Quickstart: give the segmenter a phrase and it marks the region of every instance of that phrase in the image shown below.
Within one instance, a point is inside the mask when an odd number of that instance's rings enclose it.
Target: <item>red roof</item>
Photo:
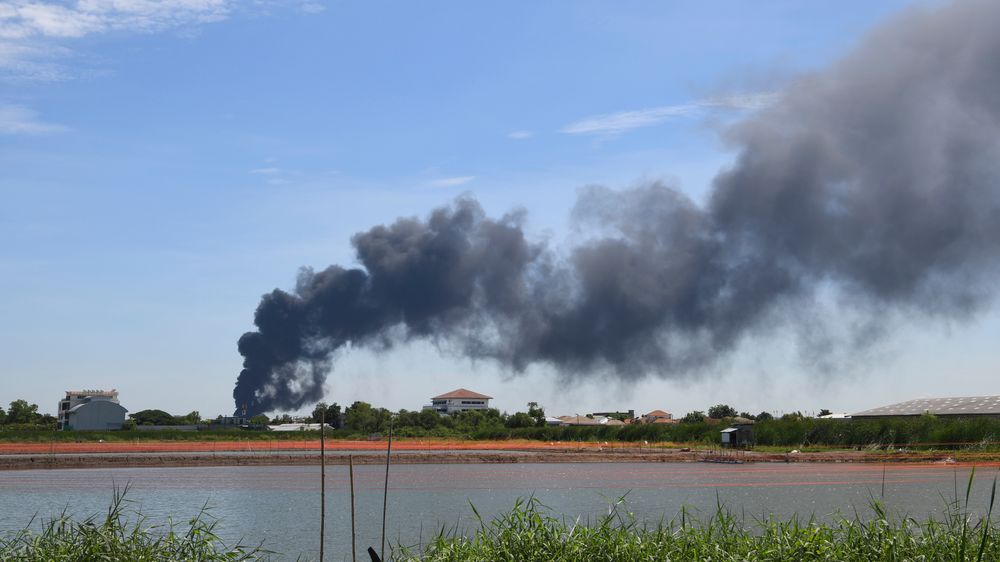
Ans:
[[[477,393],[463,388],[460,388],[455,390],[432,398],[432,400],[457,399],[492,399],[492,397]]]
[[[645,414],[644,418],[645,417],[669,417],[670,415],[669,413],[662,410],[655,410]]]

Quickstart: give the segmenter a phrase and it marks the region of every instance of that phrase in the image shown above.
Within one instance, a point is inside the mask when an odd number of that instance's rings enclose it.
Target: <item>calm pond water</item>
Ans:
[[[749,522],[762,517],[812,516],[827,520],[838,515],[866,514],[869,498],[883,495],[891,511],[921,518],[942,513],[947,501],[964,492],[970,469],[939,465],[887,465],[870,465],[848,464],[762,464],[728,465],[692,463],[568,463],[546,464],[393,465],[391,472],[387,532],[389,544],[417,545],[442,528],[464,530],[476,527],[470,501],[485,518],[510,509],[517,498],[537,497],[557,515],[591,522],[607,512],[609,502],[626,494],[627,509],[649,525],[676,517],[682,506],[707,516],[714,512],[717,500]],[[220,534],[229,541],[264,542],[268,548],[282,553],[284,559],[315,559],[318,551],[319,466],[276,466],[272,467],[226,467],[46,470],[0,472],[0,533],[23,528],[35,514],[45,518],[64,511],[81,517],[106,511],[114,487],[129,483],[132,506],[157,523],[170,518],[182,524],[207,504],[213,516],[220,519]],[[380,543],[383,466],[355,466],[359,553]],[[347,466],[327,467],[327,548],[332,560],[349,559],[350,522]],[[985,508],[996,469],[978,470],[971,502],[973,508]]]

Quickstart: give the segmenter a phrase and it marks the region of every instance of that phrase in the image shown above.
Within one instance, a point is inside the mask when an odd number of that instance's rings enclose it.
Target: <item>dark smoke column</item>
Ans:
[[[521,212],[493,220],[472,199],[463,198],[422,220],[409,218],[356,235],[352,240],[363,269],[302,270],[293,293],[276,290],[264,296],[254,316],[257,329],[239,338],[244,364],[234,391],[235,406],[251,415],[272,410],[293,410],[320,399],[335,353],[346,346],[385,349],[410,339],[425,339],[458,356],[491,360],[516,373],[535,363],[551,366],[565,377],[608,375],[627,381],[649,376],[690,377],[737,347],[747,335],[774,325],[806,326],[816,334],[814,301],[832,294],[838,305],[868,318],[853,340],[861,342],[876,327],[904,315],[961,319],[981,309],[994,294],[995,277],[1000,269],[1000,54],[1000,1],[964,0],[934,10],[906,12],[872,33],[852,52],[826,70],[802,77],[782,92],[775,104],[731,128],[726,135],[736,153],[735,165],[716,176],[708,205],[703,208],[669,186],[655,183],[617,193],[597,186],[582,190],[572,215],[593,237],[557,252],[525,239]]]
[[[317,273],[303,268],[293,294],[276,289],[263,297],[254,317],[257,331],[245,333],[239,340],[239,350],[245,359],[233,394],[238,412],[245,408],[249,415],[278,409],[291,410],[319,400],[323,394],[323,383],[332,366],[331,356],[344,345],[389,348],[401,337],[444,337],[461,326],[477,324],[477,314],[502,314],[498,308],[523,300],[521,296],[524,269],[537,251],[526,242],[519,226],[519,215],[512,215],[497,221],[487,219],[476,201],[461,198],[449,207],[436,210],[427,220],[401,219],[390,226],[380,226],[355,236],[352,241],[364,270],[333,266]]]

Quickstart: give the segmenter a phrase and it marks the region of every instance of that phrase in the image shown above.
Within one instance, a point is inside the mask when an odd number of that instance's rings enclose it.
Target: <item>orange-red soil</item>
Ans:
[[[393,442],[393,463],[504,463],[575,462],[685,462],[704,461],[727,462],[930,462],[1000,466],[997,453],[965,452],[835,451],[786,454],[756,451],[689,451],[667,443],[654,446],[625,443],[510,441],[469,441],[434,439],[405,439]],[[153,441],[57,443],[0,443],[0,469],[110,467],[311,464],[318,463],[319,440],[276,441],[256,440],[232,440],[228,441]],[[384,463],[385,441],[326,440],[328,464],[347,463],[346,451],[353,451],[356,464]]]

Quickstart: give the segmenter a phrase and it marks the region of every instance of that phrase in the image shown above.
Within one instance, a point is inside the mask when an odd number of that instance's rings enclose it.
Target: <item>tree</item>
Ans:
[[[182,417],[177,417],[177,423],[180,425],[198,425],[201,421],[201,417],[199,411],[193,411]]]
[[[751,420],[756,420],[757,418],[758,417],[748,412],[739,412],[739,417],[745,418]]]
[[[7,422],[6,421],[7,416],[5,411],[2,406],[1,408],[0,406],[0,425],[1,425]]]
[[[316,405],[310,417],[310,423],[321,423],[321,419],[334,428],[340,428],[341,407],[336,402],[329,406],[324,402],[319,402]]]
[[[536,425],[536,420],[528,414],[523,412],[518,412],[513,415],[508,417],[505,421],[505,426],[509,428],[516,428],[531,427]]]
[[[248,422],[252,425],[266,425],[270,423],[270,420],[267,415],[261,414],[252,417]]]
[[[762,412],[756,416],[756,421],[771,421],[774,419],[772,414],[766,411]]]
[[[156,409],[147,409],[130,414],[129,417],[133,419],[137,425],[161,425],[168,426],[177,424],[175,417],[165,411]]]
[[[534,419],[534,425],[540,427],[545,425],[545,418],[546,418],[544,409],[536,402],[530,402],[527,404],[528,408],[527,415]]]
[[[692,411],[685,415],[680,421],[683,423],[695,423],[704,422],[705,418],[704,412],[700,411]]]
[[[453,421],[455,428],[465,433],[470,434],[482,431],[504,430],[504,421],[500,411],[494,408],[461,411],[453,413],[449,416]]]
[[[335,402],[327,408],[326,415],[326,423],[337,429],[342,428],[341,406]]]
[[[313,410],[309,419],[310,423],[320,423],[326,419],[326,414],[328,407],[326,403],[321,401],[316,404]]]
[[[384,409],[376,409],[366,402],[357,401],[345,410],[345,423],[346,427],[352,430],[368,433],[374,433],[381,430],[384,422],[387,421],[390,415],[388,411]]]
[[[428,408],[419,412],[417,421],[419,425],[425,429],[432,429],[438,426],[441,421],[441,417],[435,410]]]
[[[735,417],[737,414],[737,410],[729,405],[723,404],[717,404],[717,405],[710,407],[708,411],[708,417],[714,419],[719,419],[727,417]]]
[[[26,401],[22,399],[18,399],[11,402],[9,410],[6,417],[6,423],[11,424],[35,424],[39,416],[37,404],[30,404]]]
[[[832,413],[830,410],[826,409],[821,409],[818,415],[818,417],[827,416],[827,415],[831,415]]]

